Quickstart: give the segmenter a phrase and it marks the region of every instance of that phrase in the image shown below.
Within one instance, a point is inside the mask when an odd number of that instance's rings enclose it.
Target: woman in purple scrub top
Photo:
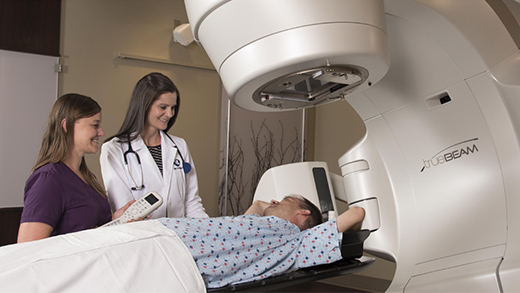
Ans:
[[[128,203],[112,215],[105,191],[94,175],[88,168],[83,155],[96,153],[98,149],[99,139],[104,133],[101,127],[101,108],[98,103],[89,97],[77,94],[66,94],[59,98],[55,103],[51,111],[46,131],[44,135],[37,161],[32,173],[26,182],[24,194],[24,205],[18,235],[18,242],[23,242],[41,239],[53,236],[93,228],[104,224],[120,216],[133,201]]]

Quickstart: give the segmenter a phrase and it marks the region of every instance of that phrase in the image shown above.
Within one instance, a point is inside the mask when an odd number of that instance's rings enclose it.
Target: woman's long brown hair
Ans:
[[[97,102],[89,97],[72,93],[61,96],[55,103],[50,113],[47,128],[43,138],[36,165],[34,166],[33,171],[46,164],[51,163],[58,163],[65,159],[71,150],[74,140],[74,127],[76,120],[93,116],[101,112],[101,108]],[[87,183],[103,197],[106,198],[106,192],[93,173],[88,168],[83,157],[80,166],[80,171]],[[62,122],[65,118],[66,124],[66,131],[62,126]]]

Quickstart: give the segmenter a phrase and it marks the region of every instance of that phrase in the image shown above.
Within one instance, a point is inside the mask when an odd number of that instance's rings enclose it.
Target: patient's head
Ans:
[[[285,219],[298,226],[301,231],[315,226],[323,222],[320,210],[310,201],[302,197],[294,195],[287,196],[281,201],[272,200],[270,206],[264,210],[264,216],[276,216],[280,218]]]

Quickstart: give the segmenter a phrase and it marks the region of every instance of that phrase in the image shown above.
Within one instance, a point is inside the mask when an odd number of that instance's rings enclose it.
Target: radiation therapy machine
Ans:
[[[372,232],[364,244],[365,252],[395,262],[396,268],[388,292],[518,292],[520,287],[520,151],[518,138],[520,126],[520,3],[516,0],[208,0],[184,0],[195,41],[205,49],[218,72],[228,96],[237,106],[254,111],[285,111],[317,106],[335,101],[348,102],[366,124],[366,134],[353,146],[345,146],[345,153],[337,160],[342,174],[330,176],[328,186],[352,205],[364,206],[366,213],[365,227]],[[294,172],[270,172],[257,191],[256,199],[263,199],[262,194],[283,194],[299,184],[296,174],[310,172],[310,178],[322,177],[310,162],[289,167],[302,170]],[[334,201],[315,198],[329,217],[337,213]]]
[[[395,263],[395,272],[387,292],[520,292],[520,142],[520,2],[514,0],[184,0],[194,40],[206,50],[220,76],[228,96],[237,106],[254,111],[287,111],[317,106],[337,101],[350,104],[365,123],[367,132],[354,146],[345,146],[345,153],[337,160],[342,174],[330,174],[325,162],[304,162],[280,166],[267,171],[258,184],[254,199],[269,200],[292,194],[301,194],[315,203],[327,220],[338,215],[336,199],[365,208],[366,214],[361,234],[343,235],[341,252],[344,259],[336,263],[293,271],[258,282],[241,284],[210,291],[266,291],[278,286],[357,272],[373,264],[374,258],[362,256],[363,251]],[[0,291],[47,292],[205,292],[207,288],[187,247],[177,234],[155,220],[88,230],[0,248]]]

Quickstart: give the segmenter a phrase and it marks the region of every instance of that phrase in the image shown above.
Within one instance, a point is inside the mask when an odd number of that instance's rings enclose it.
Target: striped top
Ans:
[[[161,145],[157,145],[159,146],[147,146],[152,156],[160,171],[161,175],[163,175],[162,155],[161,149]]]

